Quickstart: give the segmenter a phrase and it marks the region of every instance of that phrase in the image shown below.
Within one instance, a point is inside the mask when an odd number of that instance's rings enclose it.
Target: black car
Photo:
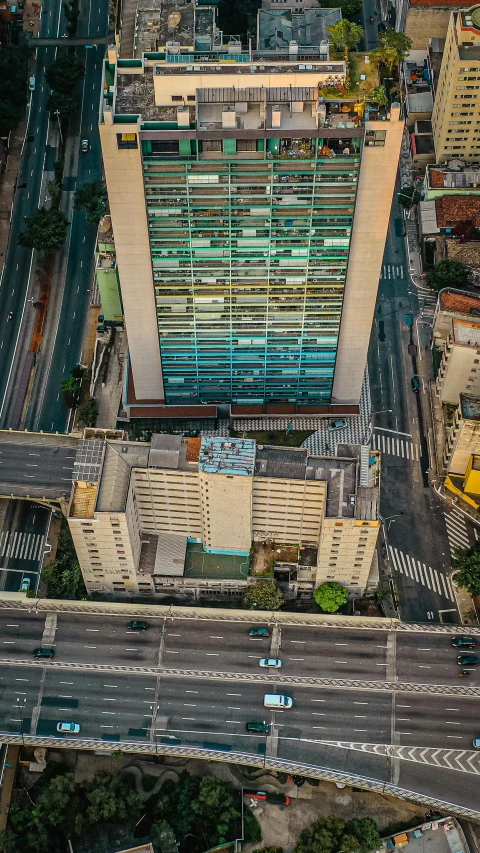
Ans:
[[[475,648],[477,643],[474,637],[468,636],[456,636],[452,638],[452,646],[458,648]]]
[[[463,654],[458,656],[457,661],[458,665],[463,666],[476,666],[479,661],[477,655],[473,654]]]
[[[133,631],[143,631],[147,630],[149,626],[148,622],[140,620],[131,620],[127,625],[127,629]]]

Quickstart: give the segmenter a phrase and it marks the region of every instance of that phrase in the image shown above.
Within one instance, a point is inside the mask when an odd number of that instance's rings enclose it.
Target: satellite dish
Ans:
[[[168,27],[169,29],[173,29],[179,25],[181,18],[181,13],[177,11],[173,11],[168,17]]]

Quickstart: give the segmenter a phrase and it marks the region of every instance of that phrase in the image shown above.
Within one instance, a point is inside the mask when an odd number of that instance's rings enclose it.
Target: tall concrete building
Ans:
[[[450,17],[432,117],[432,123],[437,163],[442,164],[455,157],[468,162],[480,161],[480,134],[479,130],[480,110],[480,6],[473,6],[468,9],[452,12]]]
[[[256,50],[224,37],[216,25],[216,7],[175,0],[165,0],[159,9],[135,10],[135,37],[109,49],[100,132],[131,360],[125,404],[132,415],[154,418],[195,417],[229,409],[234,416],[357,413],[389,218],[403,129],[399,106],[379,110],[362,97],[345,96],[346,63],[330,59],[327,27],[341,16],[337,10],[312,8],[278,9],[268,3],[260,10]]]
[[[118,595],[241,595],[246,585],[255,579],[256,554],[265,551],[271,576],[283,581],[292,595],[311,595],[315,586],[329,580],[340,581],[354,594],[361,594],[368,584],[379,531],[379,454],[365,447],[340,445],[337,457],[310,456],[306,449],[259,446],[254,440],[213,438],[183,440],[175,435],[153,435],[151,444],[114,440],[85,440],[80,442],[74,466],[74,481],[68,512],[68,521],[87,589]]]

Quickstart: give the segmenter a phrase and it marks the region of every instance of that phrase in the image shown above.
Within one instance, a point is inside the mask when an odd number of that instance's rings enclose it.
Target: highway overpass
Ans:
[[[270,638],[250,638],[251,614],[244,611],[211,611],[149,606],[13,600],[0,602],[0,740],[80,748],[180,754],[285,769],[390,793],[480,820],[480,793],[477,778],[480,773],[480,753],[473,751],[472,740],[480,734],[478,714],[480,678],[458,679],[457,651],[451,645],[453,630],[445,626],[411,625],[396,622],[277,614],[273,622],[266,613],[264,625],[270,623]],[[272,713],[262,706],[265,692],[287,693],[295,701],[292,710]],[[66,739],[55,731],[59,721],[80,723],[79,736]],[[269,736],[246,732],[246,722],[267,720],[272,726]],[[56,648],[52,661],[34,661],[32,651],[41,644]],[[261,670],[259,659],[273,654],[283,660],[282,670]],[[127,623],[135,615],[148,620],[149,629],[139,634],[128,630]]]
[[[52,434],[34,433],[5,430],[0,430],[0,498],[31,498],[42,500],[60,502],[64,499],[68,499],[71,490],[72,474],[78,439],[71,436]]]

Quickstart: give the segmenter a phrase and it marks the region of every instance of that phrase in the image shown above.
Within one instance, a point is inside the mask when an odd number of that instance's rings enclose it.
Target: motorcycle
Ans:
[[[373,16],[369,16],[371,17],[369,18],[370,24],[373,24],[375,19],[374,18]]]
[[[461,677],[468,677],[470,674],[468,670],[462,670],[458,672],[458,676]]]
[[[7,319],[9,321],[11,321],[13,318],[13,312],[9,312]]]

